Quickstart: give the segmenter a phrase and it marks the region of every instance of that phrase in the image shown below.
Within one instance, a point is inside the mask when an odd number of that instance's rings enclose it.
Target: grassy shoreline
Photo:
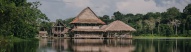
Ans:
[[[161,36],[133,36],[132,39],[191,39],[191,37],[187,37],[177,36],[178,37],[173,36],[169,37]],[[0,36],[0,43],[12,42],[16,42],[27,41],[38,41],[38,39],[36,38],[23,39],[16,37],[12,36],[4,37]]]
[[[30,41],[37,40],[37,41],[39,40],[35,38],[23,39],[16,37],[12,36],[4,37],[0,36],[0,43],[6,43],[10,42],[8,43],[15,42],[19,42],[26,41]]]
[[[187,37],[177,36],[178,37],[173,36],[169,37],[161,36],[133,36],[133,39],[191,39],[191,37]]]

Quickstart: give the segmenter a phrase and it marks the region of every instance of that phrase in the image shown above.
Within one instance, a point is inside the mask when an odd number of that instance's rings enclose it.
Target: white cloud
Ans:
[[[156,7],[156,3],[154,1],[150,1],[138,0],[127,0],[129,1],[125,1],[117,2],[117,6],[116,4],[117,8],[116,10],[126,14],[127,13],[133,13],[134,14],[139,13],[143,13],[144,14],[148,12],[153,12],[162,11],[160,10],[161,8],[160,7]]]
[[[102,5],[97,8],[94,9],[96,10],[91,9],[98,15],[103,15],[108,11],[106,10],[110,7],[107,5]]]
[[[82,10],[87,7],[89,6],[95,13],[99,16],[107,15],[112,16],[114,12],[119,11],[125,14],[130,13],[137,14],[135,13],[140,13],[144,14],[148,12],[162,12],[171,7],[176,7],[182,11],[186,5],[187,6],[190,2],[191,4],[191,0],[26,0],[30,2],[39,1],[42,3],[42,6],[39,7],[40,10],[48,16],[51,20],[51,21],[55,21],[57,19],[64,19],[77,16],[81,11]]]
[[[79,10],[75,13],[73,14],[78,15],[81,11],[82,10],[87,7],[90,7],[96,14],[100,16],[101,14],[101,16],[105,14],[104,13],[108,12],[107,9],[110,8],[107,3],[106,4],[103,0],[103,2],[88,0],[63,0],[64,3],[67,3],[65,7],[69,9],[73,9],[72,8],[75,10],[74,8],[76,8],[76,10]]]
[[[75,7],[80,8],[78,7],[83,8],[91,5],[90,0],[63,0],[64,3],[67,3],[68,6]]]

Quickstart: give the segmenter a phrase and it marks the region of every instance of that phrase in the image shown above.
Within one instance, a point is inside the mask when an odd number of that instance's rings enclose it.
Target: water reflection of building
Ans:
[[[41,51],[46,51],[50,52],[48,51],[59,52],[67,51],[72,52],[132,52],[136,49],[135,48],[132,44],[132,40],[130,39],[42,39],[41,41],[40,39],[39,49],[41,49]]]
[[[135,48],[132,44],[132,40],[128,39],[76,39],[72,40],[73,42],[73,46],[72,47],[74,51],[75,52],[132,52],[136,49]]]
[[[53,39],[52,46],[52,48],[59,52],[64,51],[68,49],[68,41],[67,43],[68,39]]]
[[[69,43],[68,40],[70,39],[51,39],[45,38],[41,38],[39,41],[39,48],[38,52],[61,52],[65,51],[69,49],[68,46],[69,48],[68,43]]]
[[[72,40],[73,42],[73,46],[72,46],[75,52],[91,52],[89,51],[98,52],[106,50],[105,49],[105,47],[103,43],[104,40],[102,39],[76,39]]]
[[[40,38],[39,41],[39,47],[43,47],[47,46],[47,38]]]
[[[39,40],[39,49],[38,47],[37,52],[182,52],[189,52],[191,51],[190,49],[189,42],[191,42],[190,39],[180,39],[182,40],[170,39],[171,40],[167,39],[134,39],[133,41],[130,39],[48,39],[44,38]],[[34,46],[30,43],[24,43],[24,45],[22,41],[22,44],[18,44],[17,46],[22,46],[27,48],[25,49],[32,48],[32,49],[34,48],[30,46]],[[13,48],[13,50],[18,50],[14,48]],[[22,48],[21,50],[23,50]]]

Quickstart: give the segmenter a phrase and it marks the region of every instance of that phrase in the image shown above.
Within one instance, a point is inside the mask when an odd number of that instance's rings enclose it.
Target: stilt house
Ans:
[[[96,14],[88,7],[83,10],[81,12],[71,23],[73,25],[74,25],[73,29],[71,30],[74,34],[74,38],[99,38],[103,37],[103,29],[102,31],[101,26],[105,24],[105,22],[104,22],[96,16]]]
[[[47,34],[48,36],[47,30],[46,32],[45,28],[41,27],[39,33],[38,37],[48,37]]]
[[[54,37],[67,37],[66,33],[68,33],[69,28],[66,27],[62,22],[58,21],[55,23],[54,24],[52,28],[52,32]]]
[[[113,22],[108,25],[107,25],[104,27],[103,27],[106,32],[106,34],[105,35],[109,38],[132,38],[132,34],[130,34],[134,31],[137,31],[135,29],[121,21],[117,20]]]
[[[69,23],[73,25],[73,27],[71,31],[73,34],[73,38],[130,38],[132,37],[131,34],[133,31],[137,31],[135,29],[130,26],[126,24],[121,21],[117,20],[113,22],[108,25],[105,25],[105,22],[104,22],[96,16],[96,14],[88,7],[83,10],[82,11],[72,22]]]

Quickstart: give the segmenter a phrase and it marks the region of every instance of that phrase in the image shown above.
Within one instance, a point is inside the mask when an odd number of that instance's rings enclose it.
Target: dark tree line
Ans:
[[[107,24],[108,24],[116,20],[120,20],[131,26],[137,30],[138,31],[134,32],[134,35],[139,36],[191,36],[191,4],[189,4],[184,8],[183,12],[179,12],[181,11],[175,7],[168,8],[167,11],[163,12],[149,12],[146,14],[132,14],[130,13],[126,14],[122,14],[122,13],[118,11],[113,13],[114,16],[111,17],[107,16],[109,15],[99,16],[101,20],[102,20]],[[71,22],[73,18],[69,18],[62,21],[68,26],[69,27],[70,27],[69,22]]]
[[[44,14],[38,9],[37,9],[41,4],[38,2],[28,2],[25,0],[0,0],[0,36],[5,36],[3,37],[9,36],[13,36],[21,38],[32,38],[37,34],[39,29],[37,28],[40,26],[41,22],[47,22],[48,20],[48,19],[45,14]]]
[[[180,12],[180,10],[175,7],[168,8],[166,12],[149,12],[146,14],[135,14],[135,15],[130,13],[126,14],[122,14],[122,13],[118,11],[113,14],[114,16],[110,18],[109,17],[108,15],[104,15],[103,17],[100,17],[103,21],[107,23],[107,24],[115,20],[120,20],[133,27],[138,31],[133,34],[136,35],[141,35],[145,36],[143,35],[149,36],[147,35],[151,36],[149,35],[156,36],[191,36],[191,4],[187,4],[189,5],[185,7],[183,11],[184,12]]]

